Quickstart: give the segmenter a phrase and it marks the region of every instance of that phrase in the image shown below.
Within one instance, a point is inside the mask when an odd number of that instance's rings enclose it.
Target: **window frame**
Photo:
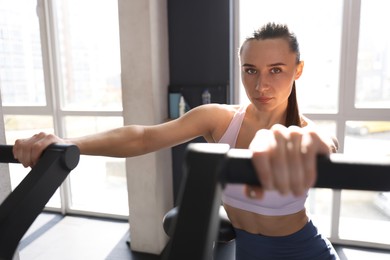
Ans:
[[[41,115],[52,116],[53,121],[54,133],[60,136],[65,136],[65,130],[64,119],[68,116],[85,116],[108,117],[123,117],[123,110],[119,111],[111,110],[69,110],[63,109],[60,90],[62,88],[60,75],[61,75],[59,62],[58,33],[54,13],[56,1],[41,0],[37,0],[37,14],[39,21],[39,25],[41,45],[46,101],[46,105],[42,106],[3,106],[3,115]],[[79,214],[89,216],[106,217],[114,219],[127,220],[129,215],[122,215],[100,212],[85,210],[72,209],[71,204],[72,201],[71,196],[70,180],[68,176],[59,188],[60,198],[60,208],[55,208],[46,206],[44,209],[55,212],[61,212],[61,214]]]

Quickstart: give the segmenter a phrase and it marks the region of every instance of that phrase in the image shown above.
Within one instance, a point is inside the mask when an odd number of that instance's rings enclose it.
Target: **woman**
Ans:
[[[298,43],[294,34],[290,33],[287,26],[270,23],[266,25],[245,41],[239,50],[242,80],[250,103],[242,106],[215,104],[202,105],[191,110],[176,120],[153,126],[130,125],[104,132],[77,138],[62,139],[50,134],[40,133],[30,138],[17,140],[14,146],[14,155],[25,167],[34,165],[44,149],[51,143],[64,143],[78,145],[82,154],[122,157],[136,156],[179,144],[202,135],[210,143],[227,143],[236,148],[250,148],[253,152],[253,161],[263,188],[240,185],[228,185],[224,191],[223,202],[228,215],[236,231],[236,259],[338,259],[334,249],[326,238],[322,237],[307,216],[304,206],[308,190],[314,184],[316,177],[316,157],[318,153],[327,155],[337,148],[331,137],[323,137],[317,131],[313,123],[299,113],[296,97],[295,82],[302,74],[304,63],[300,59]]]

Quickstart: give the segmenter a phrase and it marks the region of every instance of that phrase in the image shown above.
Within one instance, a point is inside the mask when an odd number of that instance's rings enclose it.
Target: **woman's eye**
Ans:
[[[280,73],[281,71],[281,69],[279,68],[272,68],[271,71],[271,73],[276,74]]]
[[[253,69],[246,69],[246,71],[245,69],[246,73],[252,75],[252,74],[256,74],[257,72],[257,70]]]

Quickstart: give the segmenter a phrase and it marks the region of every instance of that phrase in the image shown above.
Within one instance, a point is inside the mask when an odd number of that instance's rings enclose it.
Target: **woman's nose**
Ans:
[[[258,91],[261,91],[267,89],[268,87],[263,78],[259,76],[256,82],[256,87],[254,88]]]

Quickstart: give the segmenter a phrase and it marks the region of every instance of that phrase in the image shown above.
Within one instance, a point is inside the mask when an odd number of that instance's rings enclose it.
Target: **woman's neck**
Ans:
[[[252,119],[255,124],[259,126],[259,129],[268,129],[272,127],[272,126],[276,124],[280,124],[285,125],[286,121],[287,111],[287,105],[282,107],[282,106],[278,108],[271,111],[264,111],[258,110],[255,106],[251,105],[248,106],[247,112]]]

